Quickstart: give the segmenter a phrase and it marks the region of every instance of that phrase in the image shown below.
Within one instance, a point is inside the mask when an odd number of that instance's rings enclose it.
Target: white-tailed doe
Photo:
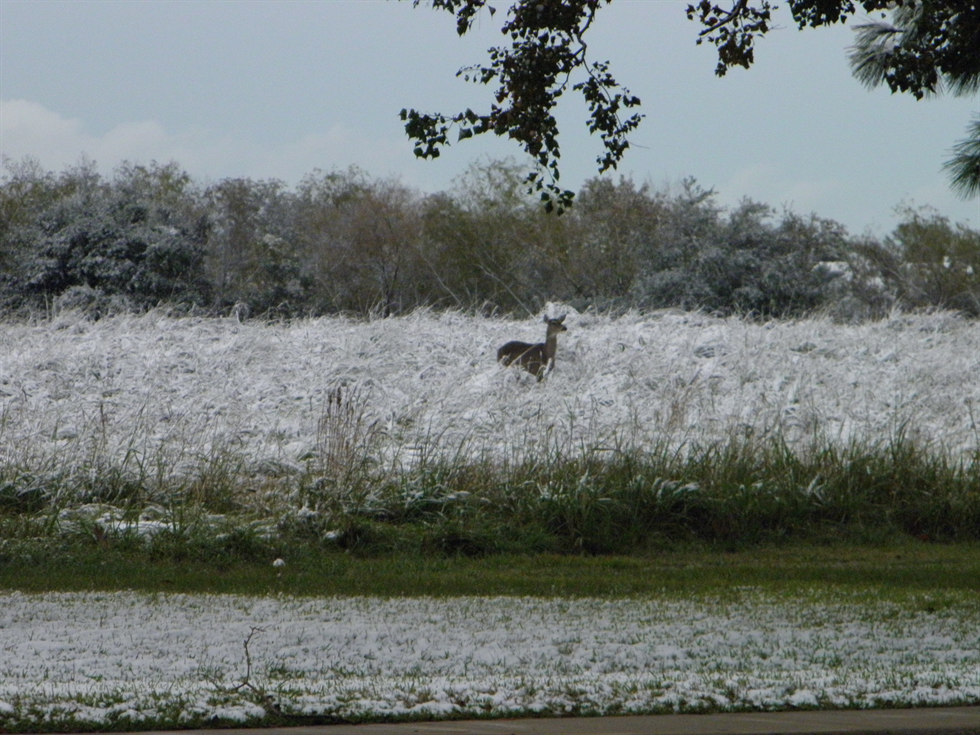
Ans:
[[[545,342],[534,344],[517,341],[509,341],[497,350],[497,360],[505,366],[509,366],[515,364],[523,368],[536,377],[540,381],[544,378],[545,374],[553,368],[557,346],[557,335],[568,330],[563,324],[565,315],[555,318],[543,318],[547,325]]]

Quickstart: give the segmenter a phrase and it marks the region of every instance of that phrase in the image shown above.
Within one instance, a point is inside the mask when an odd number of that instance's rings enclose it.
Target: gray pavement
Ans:
[[[233,729],[206,731],[211,735],[801,735],[859,734],[878,735],[980,735],[980,707],[952,707],[892,710],[862,710],[692,715],[667,715],[579,718],[520,719],[390,724],[339,725],[260,729]],[[167,735],[188,735],[187,731]]]

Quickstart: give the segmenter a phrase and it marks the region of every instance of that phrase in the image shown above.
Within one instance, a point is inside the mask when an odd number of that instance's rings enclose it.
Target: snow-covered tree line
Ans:
[[[835,221],[785,212],[748,200],[729,210],[692,179],[662,191],[624,179],[596,178],[585,183],[568,213],[549,216],[527,192],[522,168],[510,162],[491,161],[472,166],[450,191],[425,195],[394,180],[373,179],[359,170],[314,171],[292,188],[278,180],[226,179],[206,185],[196,182],[176,164],[124,165],[105,177],[88,161],[55,174],[27,160],[9,162],[0,184],[0,308],[7,313],[80,308],[99,315],[165,305],[224,313],[288,316],[335,313],[394,314],[424,306],[535,313],[547,300],[560,300],[580,308],[625,309],[685,308],[772,318],[825,310],[844,320],[872,318],[896,308],[945,307],[980,316],[980,233],[928,209],[904,209],[902,222],[888,237],[853,236]]]

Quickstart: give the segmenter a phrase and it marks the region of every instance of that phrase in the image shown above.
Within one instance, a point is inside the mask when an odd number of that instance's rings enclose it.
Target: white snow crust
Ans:
[[[926,613],[923,606],[823,598],[779,600],[748,590],[730,600],[478,598],[417,599],[252,597],[119,593],[0,595],[0,721],[29,713],[40,719],[70,716],[81,722],[138,721],[168,713],[179,722],[198,717],[243,720],[262,715],[271,700],[285,713],[360,716],[550,713],[637,713],[641,712],[980,703],[980,609],[973,598]],[[251,671],[246,669],[244,640],[250,636]]]
[[[513,459],[544,451],[574,452],[624,446],[692,447],[744,436],[760,438],[778,435],[794,448],[817,442],[890,441],[901,435],[955,456],[978,451],[977,407],[980,403],[980,323],[945,314],[901,315],[875,323],[841,326],[822,318],[764,324],[673,311],[615,318],[570,312],[560,339],[555,372],[543,383],[495,363],[495,348],[509,339],[540,341],[545,327],[540,321],[519,322],[422,311],[407,316],[371,321],[323,318],[276,324],[223,319],[171,318],[157,312],[91,322],[73,315],[34,325],[0,324],[0,459],[26,466],[142,466],[164,474],[190,473],[218,455],[238,456],[253,471],[271,473],[298,470],[319,451],[317,430],[335,387],[345,386],[347,401],[354,395],[378,457],[405,466],[422,454]]]

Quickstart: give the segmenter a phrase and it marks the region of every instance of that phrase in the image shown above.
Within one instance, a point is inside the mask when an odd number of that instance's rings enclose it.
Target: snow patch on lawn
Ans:
[[[939,612],[925,612],[893,604],[768,599],[747,591],[736,601],[698,600],[488,598],[418,599],[253,597],[119,593],[0,594],[0,719],[72,717],[79,722],[138,721],[166,717],[173,723],[215,718],[244,721],[263,716],[271,701],[285,713],[361,717],[552,713],[602,713],[980,703],[980,610],[974,601],[954,604]],[[244,641],[248,639],[252,669],[247,671]]]

